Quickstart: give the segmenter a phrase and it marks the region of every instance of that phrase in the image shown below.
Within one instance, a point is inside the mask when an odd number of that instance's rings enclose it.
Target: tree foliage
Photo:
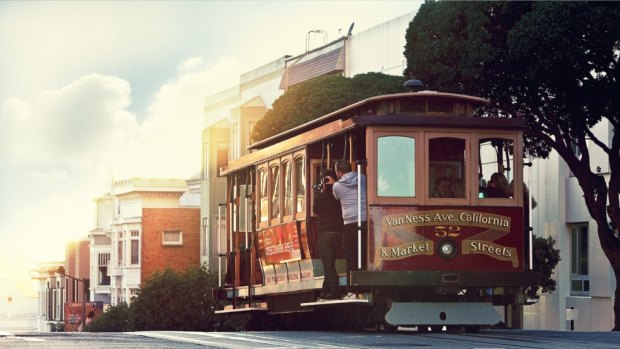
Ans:
[[[261,120],[254,126],[252,133],[252,141],[257,142],[310,121],[364,99],[376,95],[389,94],[403,91],[404,78],[378,73],[357,74],[354,78],[348,78],[338,75],[319,76],[296,85],[289,89],[273,103],[273,108],[268,110]]]
[[[183,272],[176,272],[169,269],[162,272],[157,272],[140,287],[137,298],[133,299],[130,306],[125,303],[112,307],[93,322],[87,330],[95,332],[106,331],[123,331],[146,330],[208,331],[240,328],[246,319],[225,318],[215,316],[214,311],[218,304],[211,298],[212,290],[217,287],[217,276],[207,271],[205,266],[201,267],[191,268]]]
[[[542,279],[537,283],[529,286],[526,290],[526,296],[530,299],[539,299],[539,292],[545,293],[549,293],[555,290],[556,282],[552,277],[553,271],[561,259],[560,258],[560,251],[554,248],[555,240],[550,236],[546,238],[535,237],[533,241],[533,258],[534,270],[542,274]]]
[[[421,79],[433,89],[465,93],[489,98],[493,103],[483,114],[526,119],[530,126],[525,138],[527,150],[531,156],[545,157],[554,149],[564,160],[582,188],[586,205],[591,216],[597,223],[597,230],[602,249],[612,265],[616,278],[614,330],[620,330],[620,242],[617,229],[620,225],[620,102],[618,95],[620,89],[620,4],[612,2],[428,2],[423,4],[407,31],[405,53],[408,65],[404,76]],[[593,151],[603,152],[609,160],[610,170],[605,176],[597,171],[597,164],[592,163]],[[591,129],[602,121],[607,121],[613,130],[609,139],[600,139]]]
[[[88,332],[121,332],[132,331],[134,330],[133,319],[128,304],[124,302],[114,306],[110,307],[107,311],[97,317],[86,329]]]

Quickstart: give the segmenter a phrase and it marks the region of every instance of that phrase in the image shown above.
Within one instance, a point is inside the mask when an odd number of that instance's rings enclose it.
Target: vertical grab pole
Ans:
[[[245,203],[245,245],[246,251],[248,248],[248,244],[249,240],[248,235],[249,225],[248,218],[249,220],[248,210],[249,212],[248,201],[249,195],[247,194],[248,192],[248,187],[246,184],[246,188]]]
[[[224,204],[219,202],[218,207],[218,212],[217,225],[218,223],[217,232],[217,247],[218,269],[218,287],[222,287],[222,276],[221,259],[222,255],[221,246],[221,209]]]
[[[362,268],[362,243],[361,238],[362,240],[361,227],[361,163],[358,163],[357,166],[357,210],[358,220],[357,224],[358,246],[358,269],[361,270]]]
[[[249,207],[246,202],[246,234],[248,232],[254,234],[254,201],[252,197],[254,190],[254,175],[252,170],[248,170],[249,184],[246,184],[246,197],[249,201]],[[246,239],[247,258],[248,262],[247,266],[248,270],[248,301],[251,306],[252,303],[252,285],[254,278],[254,268],[253,251],[251,246],[249,246]],[[252,235],[252,243],[256,240]],[[246,179],[246,183],[248,182]]]
[[[231,221],[230,224],[231,228],[229,231],[229,242],[228,249],[232,254],[234,245],[233,242],[233,225],[235,220],[236,222],[234,215],[235,212],[233,210],[235,209],[234,204],[232,201],[229,205],[230,205],[229,210],[230,213],[231,211],[231,218],[230,216]]]
[[[528,229],[529,233],[529,269],[533,271],[533,229],[531,228],[532,216],[532,190],[531,186],[532,166],[529,166],[528,171],[528,182],[530,183],[529,188],[527,191],[528,195],[528,207],[526,208],[528,211],[528,215],[529,219],[527,223],[529,225]],[[530,157],[530,162],[532,162],[531,159]]]

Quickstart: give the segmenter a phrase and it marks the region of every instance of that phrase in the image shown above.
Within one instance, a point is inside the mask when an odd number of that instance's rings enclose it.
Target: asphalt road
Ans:
[[[620,348],[620,332],[580,332],[501,330],[488,330],[476,334],[458,333],[422,333],[403,331],[392,334],[377,332],[203,332],[174,332],[170,331],[152,332],[106,333],[0,333],[0,348],[121,348],[217,348],[238,349],[243,348],[262,349],[285,348],[347,349],[356,348],[469,348],[560,348],[564,349],[575,348]]]

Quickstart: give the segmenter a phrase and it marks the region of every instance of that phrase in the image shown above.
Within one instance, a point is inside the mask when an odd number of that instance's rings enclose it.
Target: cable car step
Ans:
[[[361,299],[330,299],[320,300],[313,302],[300,303],[301,307],[315,307],[328,306],[348,304],[370,304],[370,299]]]
[[[249,304],[245,304],[235,308],[231,305],[225,306],[223,310],[218,310],[213,313],[217,314],[228,314],[232,313],[255,312],[259,312],[268,311],[268,307],[266,301],[261,303]]]

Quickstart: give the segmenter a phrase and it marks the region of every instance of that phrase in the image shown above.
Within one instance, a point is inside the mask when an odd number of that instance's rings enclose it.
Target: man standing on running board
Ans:
[[[342,237],[343,249],[347,264],[347,293],[343,299],[353,299],[357,296],[349,290],[350,284],[350,271],[355,270],[359,270],[358,263],[358,224],[361,228],[361,268],[364,269],[366,261],[365,256],[367,237],[366,196],[366,177],[362,174],[352,171],[351,163],[346,160],[338,160],[335,165],[336,173],[339,179],[333,186],[333,193],[335,198],[340,200],[344,224]],[[361,215],[358,215],[358,205],[361,205]],[[358,181],[360,189],[358,192]]]

